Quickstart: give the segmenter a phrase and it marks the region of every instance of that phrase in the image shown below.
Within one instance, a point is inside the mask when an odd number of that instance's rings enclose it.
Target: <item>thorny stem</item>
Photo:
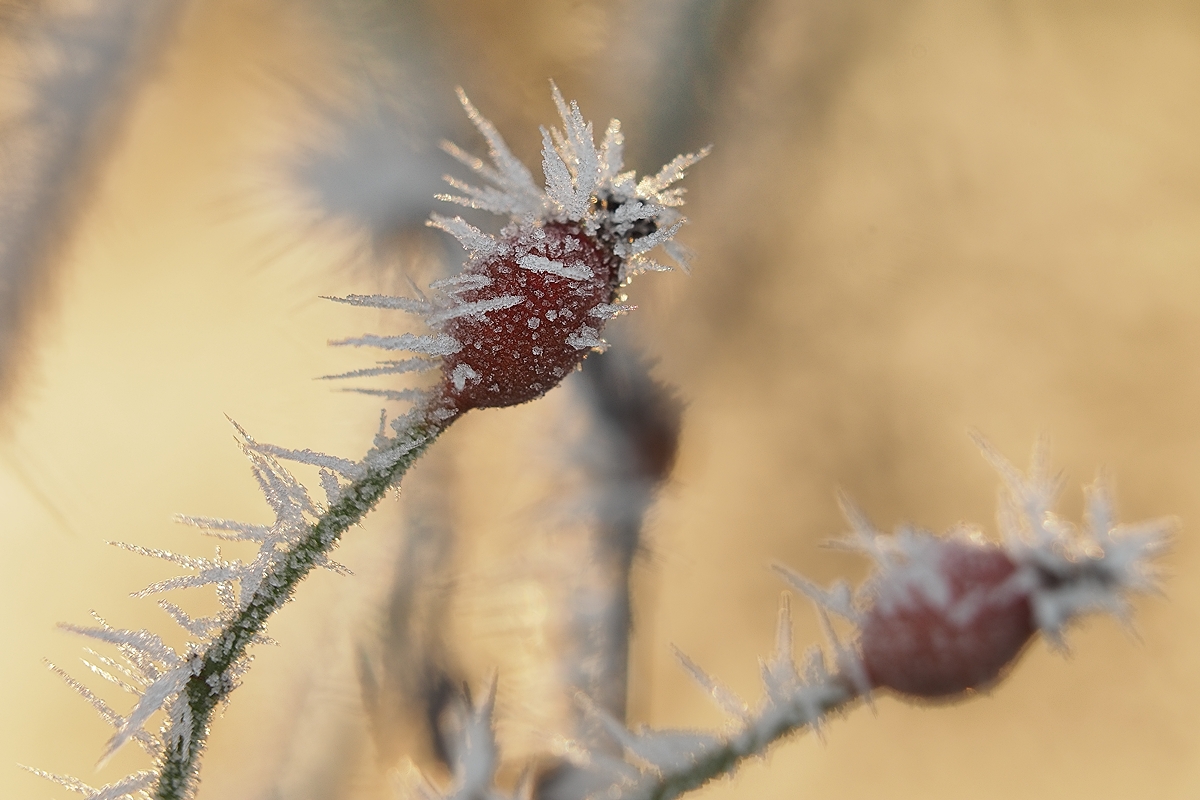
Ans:
[[[269,617],[290,598],[298,584],[339,541],[343,533],[372,510],[432,442],[461,414],[438,420],[428,417],[390,440],[364,460],[365,474],[344,488],[342,496],[314,523],[306,537],[284,554],[264,578],[248,603],[202,653],[193,654],[194,669],[181,694],[186,698],[189,725],[166,740],[159,778],[152,795],[158,800],[185,800],[193,796],[201,755],[214,710],[236,686],[230,676],[249,645],[259,638]]]

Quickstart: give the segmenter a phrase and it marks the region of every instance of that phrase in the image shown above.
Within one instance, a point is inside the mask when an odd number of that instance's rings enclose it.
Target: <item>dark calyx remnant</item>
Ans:
[[[601,222],[601,235],[606,236],[613,241],[622,240],[631,242],[654,233],[658,228],[657,223],[652,219],[642,219],[619,225],[613,224],[610,217]],[[595,208],[613,214],[626,202],[609,193],[607,193],[595,199]]]

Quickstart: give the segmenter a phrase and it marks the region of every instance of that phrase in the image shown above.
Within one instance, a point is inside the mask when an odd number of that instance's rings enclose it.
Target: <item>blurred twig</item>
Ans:
[[[163,53],[188,0],[65,0],[37,4],[14,17],[7,35],[19,63],[10,65],[20,99],[18,108],[8,109],[1,132],[3,139],[0,166],[4,179],[0,189],[0,402],[13,392],[15,367],[25,346],[28,324],[44,301],[54,262],[68,243],[72,224],[91,193],[104,157],[116,138],[134,91]]]

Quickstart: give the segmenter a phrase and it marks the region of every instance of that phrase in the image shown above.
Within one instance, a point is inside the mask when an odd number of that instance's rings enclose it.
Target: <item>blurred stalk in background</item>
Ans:
[[[174,39],[177,23],[189,5],[188,0],[42,0],[38,2],[7,4],[4,30],[5,66],[10,81],[4,96],[3,150],[0,161],[3,183],[0,187],[0,402],[7,402],[15,389],[24,352],[31,347],[28,330],[39,309],[52,302],[48,294],[81,212],[86,208],[105,163],[125,125],[139,86],[159,69]]]

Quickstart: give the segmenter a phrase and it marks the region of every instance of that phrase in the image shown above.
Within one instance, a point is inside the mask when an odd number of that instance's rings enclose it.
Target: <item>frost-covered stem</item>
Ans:
[[[702,786],[712,779],[732,773],[748,758],[762,755],[774,742],[805,728],[816,728],[829,713],[842,711],[862,697],[850,677],[834,674],[823,685],[809,687],[804,695],[804,701],[774,708],[749,721],[742,730],[724,740],[720,746],[696,756],[693,762],[675,771],[662,770],[661,778],[644,794],[638,793],[639,800],[670,800]]]
[[[290,598],[297,585],[337,543],[345,531],[362,519],[397,482],[423,452],[460,414],[437,420],[430,415],[376,449],[363,461],[364,473],[343,489],[341,497],[313,525],[306,537],[289,550],[264,577],[251,599],[202,653],[192,654],[193,671],[182,693],[187,705],[186,725],[176,727],[167,734],[159,779],[152,793],[157,800],[185,800],[193,795],[200,757],[214,710],[235,687],[231,677],[247,647],[260,636],[269,617]]]

